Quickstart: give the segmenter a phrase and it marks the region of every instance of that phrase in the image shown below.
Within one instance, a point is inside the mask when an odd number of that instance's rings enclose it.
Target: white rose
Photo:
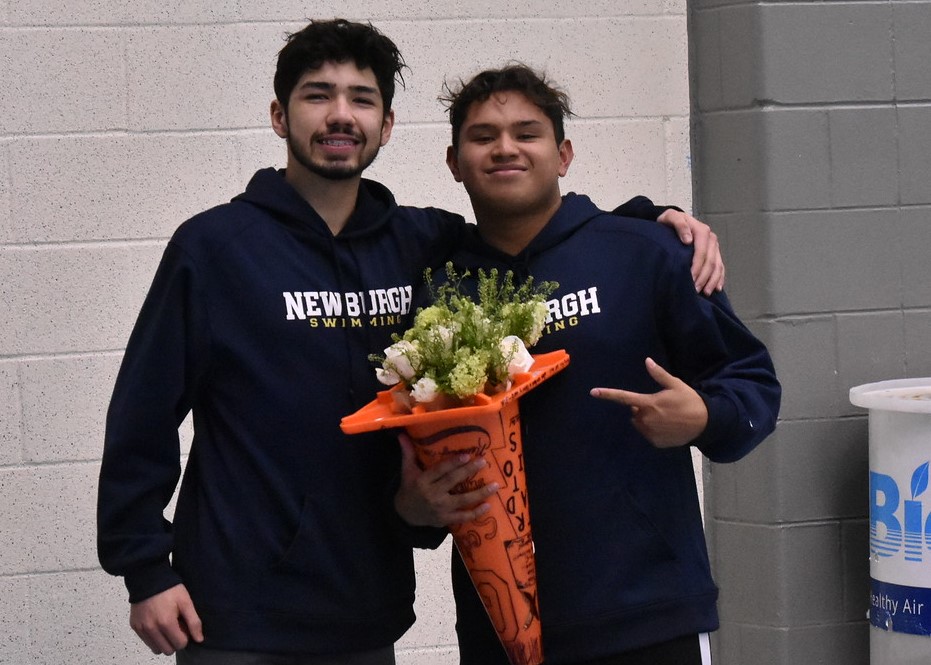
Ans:
[[[436,337],[441,341],[447,350],[452,348],[454,337],[454,331],[449,327],[440,325],[436,327],[435,332]]]
[[[411,342],[406,340],[402,340],[392,345],[384,350],[385,356],[385,360],[383,364],[386,371],[391,372],[399,377],[399,380],[409,381],[416,374],[415,365],[419,364],[418,359],[417,347]]]
[[[428,377],[423,377],[411,386],[411,395],[418,403],[427,403],[432,401],[437,397],[438,387],[434,380]]]
[[[534,363],[534,359],[529,352],[520,338],[516,336],[513,335],[503,338],[499,345],[501,350],[508,362],[507,369],[509,377],[513,378],[515,374],[529,371]]]
[[[376,368],[376,376],[379,382],[385,385],[392,386],[400,382],[400,378],[396,373],[389,369],[381,368]]]

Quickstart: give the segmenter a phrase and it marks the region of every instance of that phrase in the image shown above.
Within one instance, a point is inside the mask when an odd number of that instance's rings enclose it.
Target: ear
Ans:
[[[447,150],[446,161],[447,165],[451,172],[456,182],[462,182],[459,169],[457,151],[453,146],[448,146]]]
[[[281,138],[287,138],[288,134],[288,129],[286,109],[281,105],[279,101],[276,99],[271,102],[270,109],[271,125],[276,134]]]
[[[562,177],[566,175],[574,156],[574,153],[570,139],[564,139],[558,148],[560,164],[559,171],[559,176]]]
[[[381,131],[381,137],[380,146],[386,145],[390,139],[395,119],[394,111],[391,108],[385,116]]]

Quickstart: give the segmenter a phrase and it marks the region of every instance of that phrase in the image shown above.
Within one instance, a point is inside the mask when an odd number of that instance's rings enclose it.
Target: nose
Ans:
[[[512,137],[505,133],[501,133],[495,142],[493,148],[493,156],[497,159],[508,159],[517,155],[517,144]]]
[[[348,99],[342,95],[336,95],[332,100],[329,106],[327,120],[328,124],[338,126],[344,126],[353,124],[353,116],[351,112],[351,106]]]

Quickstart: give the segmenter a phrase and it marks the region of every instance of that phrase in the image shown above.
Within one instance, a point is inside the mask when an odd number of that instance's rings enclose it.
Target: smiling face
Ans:
[[[534,218],[536,222],[545,224],[562,203],[558,179],[566,174],[573,157],[571,144],[567,139],[557,144],[552,121],[522,93],[515,91],[494,92],[486,101],[472,103],[459,133],[458,148],[448,148],[447,162],[456,180],[463,183],[471,199],[478,223],[506,223],[508,216],[524,219]]]
[[[327,62],[320,68],[306,72],[292,91],[285,110],[278,100],[273,101],[271,109],[273,129],[288,142],[288,176],[319,177],[330,180],[344,180],[358,177],[374,160],[380,148],[389,140],[394,118],[392,110],[386,113],[374,73],[368,68],[361,70],[352,62],[341,63]]]

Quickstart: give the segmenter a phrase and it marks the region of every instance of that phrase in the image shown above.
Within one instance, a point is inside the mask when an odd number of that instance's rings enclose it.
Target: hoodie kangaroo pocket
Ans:
[[[547,597],[561,598],[560,602],[545,606],[548,619],[559,623],[574,623],[585,617],[673,598],[682,586],[682,565],[676,552],[651,518],[624,488],[614,487],[588,497],[588,501],[574,506],[576,519],[565,521],[555,532],[536,530],[538,578],[541,586],[541,606]]]
[[[379,529],[362,515],[351,511],[340,511],[327,504],[328,510],[321,509],[322,499],[309,495],[305,499],[296,532],[278,560],[271,567],[271,574],[288,582],[287,598],[279,599],[286,604],[298,608],[307,603],[308,595],[314,597],[318,609],[335,616],[341,616],[361,606],[383,602],[385,594],[390,590],[393,595],[402,585],[404,576],[399,574],[404,569],[398,559],[396,547],[386,542],[378,534]],[[406,556],[411,557],[409,547]]]
[[[286,545],[277,560],[272,565],[273,572],[306,574],[319,567],[324,567],[326,560],[333,557],[326,553],[326,548],[320,546],[322,530],[319,512],[315,510],[311,497],[305,495],[297,525],[290,540]]]

